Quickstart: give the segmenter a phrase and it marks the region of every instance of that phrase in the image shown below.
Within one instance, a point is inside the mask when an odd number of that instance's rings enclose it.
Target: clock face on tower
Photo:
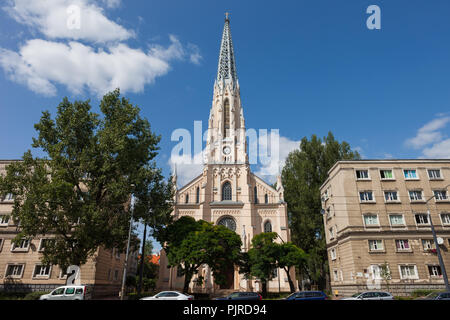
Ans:
[[[231,152],[230,146],[229,148],[228,146],[223,149],[223,153],[226,155],[229,155]]]

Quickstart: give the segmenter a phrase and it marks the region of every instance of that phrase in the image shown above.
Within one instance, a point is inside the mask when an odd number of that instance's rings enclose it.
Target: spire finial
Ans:
[[[226,19],[224,20],[229,21],[229,15],[230,13],[229,12],[225,12],[225,15]]]

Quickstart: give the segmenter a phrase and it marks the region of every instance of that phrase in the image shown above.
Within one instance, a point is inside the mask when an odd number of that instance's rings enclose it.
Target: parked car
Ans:
[[[424,297],[419,298],[416,300],[450,300],[450,291],[445,291],[441,292],[435,292],[431,293]]]
[[[90,287],[83,285],[77,286],[71,285],[73,286],[65,286],[59,287],[55,289],[48,294],[41,295],[39,299],[40,300],[91,300],[91,292]]]
[[[141,298],[140,300],[192,300],[195,298],[191,295],[189,295],[176,291],[163,291],[153,296]]]
[[[391,294],[387,292],[375,291],[369,291],[371,292],[356,293],[351,297],[347,298],[343,298],[340,300],[394,300],[394,298]]]
[[[254,292],[234,292],[229,295],[228,296],[215,298],[215,300],[262,300],[262,296],[258,293]]]
[[[324,292],[320,291],[299,291],[301,292],[296,292],[285,298],[284,300],[326,300],[329,298],[328,297]]]

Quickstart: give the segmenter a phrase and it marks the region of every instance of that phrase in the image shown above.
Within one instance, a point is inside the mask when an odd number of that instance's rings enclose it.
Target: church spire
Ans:
[[[217,82],[219,85],[225,82],[227,83],[232,82],[234,87],[237,83],[237,75],[235,61],[234,52],[231,35],[230,26],[229,14],[227,11],[226,15],[221,44],[219,56],[218,70],[217,77]]]

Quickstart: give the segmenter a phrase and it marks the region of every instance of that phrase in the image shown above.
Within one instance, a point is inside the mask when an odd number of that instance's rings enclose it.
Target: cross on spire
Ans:
[[[226,21],[227,20],[229,20],[229,15],[230,13],[229,12],[225,12]]]

